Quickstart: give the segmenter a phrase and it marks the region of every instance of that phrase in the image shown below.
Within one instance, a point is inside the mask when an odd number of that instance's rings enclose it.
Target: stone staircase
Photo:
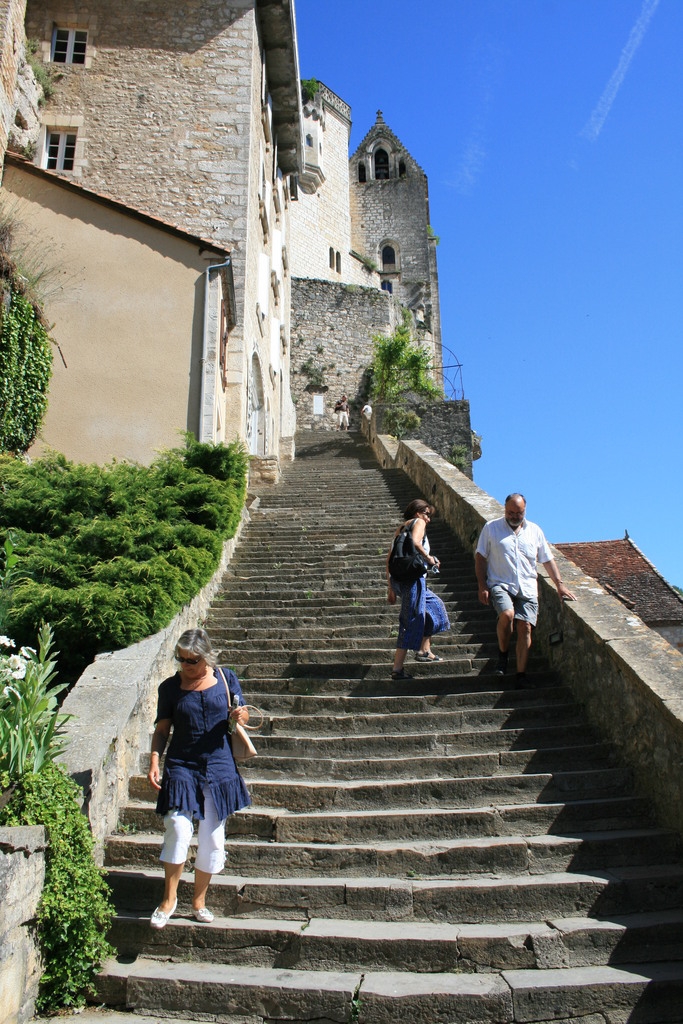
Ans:
[[[398,612],[385,603],[384,555],[401,510],[417,492],[405,474],[379,470],[370,451],[355,434],[311,433],[298,439],[298,456],[279,486],[263,494],[206,624],[226,663],[238,671],[247,698],[266,714],[257,759],[244,769],[254,806],[228,820],[228,865],[208,891],[216,922],[201,926],[189,915],[192,874],[183,875],[179,913],[161,933],[151,930],[148,919],[162,892],[159,820],[154,812],[144,753],[117,831],[108,841],[106,861],[118,911],[111,935],[119,954],[99,975],[94,999],[138,1013],[245,1024],[268,1022],[448,1024],[479,1022],[581,1021],[586,1024],[683,1022],[683,871],[679,836],[656,826],[646,802],[635,795],[629,774],[591,731],[561,680],[546,670],[533,651],[529,689],[492,675],[496,647],[493,614],[478,604],[472,561],[437,517],[428,533],[444,569],[432,586],[448,606],[454,628],[434,641],[445,661],[431,666],[407,662],[413,683],[392,684],[390,672]]]

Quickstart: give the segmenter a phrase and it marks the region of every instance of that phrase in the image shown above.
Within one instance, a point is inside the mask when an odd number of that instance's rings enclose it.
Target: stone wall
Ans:
[[[32,1019],[42,970],[40,955],[35,929],[35,920],[44,882],[46,840],[43,826],[0,828],[0,1021],[4,1024],[22,1024]]]
[[[465,449],[459,467],[468,477],[472,479],[472,437],[469,402],[465,400],[432,402],[421,400],[416,396],[408,396],[406,400],[406,409],[413,411],[420,417],[421,422],[415,429],[407,431],[403,436],[406,440],[417,439],[448,461],[453,454],[453,447],[458,446]],[[373,408],[373,429],[377,434],[390,433],[387,425],[390,421],[392,407],[377,403]]]
[[[0,168],[3,162],[9,135],[15,123],[17,78],[19,67],[23,63],[24,51],[24,32],[23,28],[26,0],[0,0]]]
[[[333,406],[343,393],[347,394],[352,410],[352,426],[358,427],[359,413],[367,394],[367,369],[372,357],[372,335],[392,331],[400,319],[400,310],[388,294],[377,289],[305,279],[292,281],[291,372],[291,390],[297,405],[297,429],[337,426]],[[322,412],[316,413],[316,397]]]
[[[532,672],[534,655],[540,652],[562,675],[563,680],[583,706],[593,727],[618,749],[625,764],[631,767],[638,792],[652,803],[659,822],[683,834],[683,789],[680,782],[683,765],[683,656],[593,580],[560,554],[553,552],[562,577],[577,597],[576,602],[562,602],[542,567],[539,571],[539,624],[535,632],[530,665]],[[372,432],[367,424],[363,426],[382,467],[398,467],[408,474],[428,501],[432,500],[465,547],[473,552],[483,523],[504,514],[502,506],[451,465],[418,441],[399,442]]]

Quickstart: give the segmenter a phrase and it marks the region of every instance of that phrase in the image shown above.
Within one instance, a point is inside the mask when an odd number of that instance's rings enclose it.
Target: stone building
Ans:
[[[244,437],[253,455],[292,458],[295,412],[289,390],[289,323],[290,317],[289,236],[290,176],[302,170],[303,139],[300,88],[293,5],[289,0],[204,0],[199,4],[94,0],[83,6],[68,0],[26,0],[25,37],[37,44],[36,58],[52,76],[53,94],[40,109],[37,130],[27,139],[28,118],[18,116],[11,128],[15,150],[34,149],[34,162],[46,171],[67,177],[91,191],[211,243],[229,255],[235,295],[234,324],[224,309],[209,350],[197,353],[189,371],[188,391],[197,384],[203,400],[193,430],[206,441]]]

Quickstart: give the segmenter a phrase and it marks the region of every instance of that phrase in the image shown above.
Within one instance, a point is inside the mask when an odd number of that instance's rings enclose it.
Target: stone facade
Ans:
[[[348,152],[351,123],[349,106],[321,83],[315,97],[303,105],[305,171],[299,178],[298,202],[292,204],[291,227],[293,262],[292,270],[295,277],[380,287],[379,276],[352,254],[348,161]]]
[[[17,85],[20,68],[25,65],[24,18],[26,0],[0,0],[0,162],[3,160],[9,136],[16,122],[17,114]]]
[[[400,320],[400,307],[387,293],[376,289],[323,281],[298,279],[292,283],[292,328],[291,391],[297,406],[297,422],[299,429],[337,426],[333,407],[344,392],[351,405],[351,426],[357,427],[360,410],[367,396],[367,369],[372,357],[372,334],[391,332]]]
[[[439,383],[441,379],[442,356],[438,282],[436,271],[436,239],[430,231],[428,185],[425,173],[384,121],[380,110],[376,121],[349,161],[352,237],[352,249],[377,263],[382,287],[391,289],[402,305],[410,309],[418,323],[422,325],[421,343],[429,347]]]
[[[75,136],[74,164],[64,172],[89,188],[230,250],[236,307],[234,321],[225,331],[226,365],[219,389],[203,389],[217,399],[202,410],[199,435],[211,441],[244,437],[252,455],[279,455],[280,438],[293,438],[296,416],[288,388],[289,277],[287,267],[289,175],[300,170],[303,136],[293,10],[288,0],[211,0],[198,4],[93,0],[86,8],[68,0],[28,0],[25,34],[40,41],[43,62],[60,72],[53,96],[42,109],[36,163],[46,166],[48,137]],[[53,30],[88,33],[83,62],[53,62]],[[220,377],[213,357],[214,380]],[[206,353],[200,371],[206,374]]]
[[[5,1024],[24,1024],[33,1018],[42,967],[35,925],[35,921],[45,876],[46,837],[43,826],[0,828],[0,1020]]]

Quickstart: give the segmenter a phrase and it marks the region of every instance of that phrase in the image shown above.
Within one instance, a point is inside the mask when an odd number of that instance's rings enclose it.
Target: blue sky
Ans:
[[[431,226],[440,238],[438,257],[444,347],[459,361],[473,428],[482,435],[483,458],[474,465],[475,482],[501,501],[510,490],[527,495],[529,517],[540,524],[553,543],[630,537],[670,582],[683,587],[683,547],[677,529],[683,510],[682,431],[683,329],[683,2],[679,0],[435,0],[370,3],[365,0],[296,0],[301,76],[321,80],[352,106],[352,152],[374,122],[377,109],[429,176]]]

